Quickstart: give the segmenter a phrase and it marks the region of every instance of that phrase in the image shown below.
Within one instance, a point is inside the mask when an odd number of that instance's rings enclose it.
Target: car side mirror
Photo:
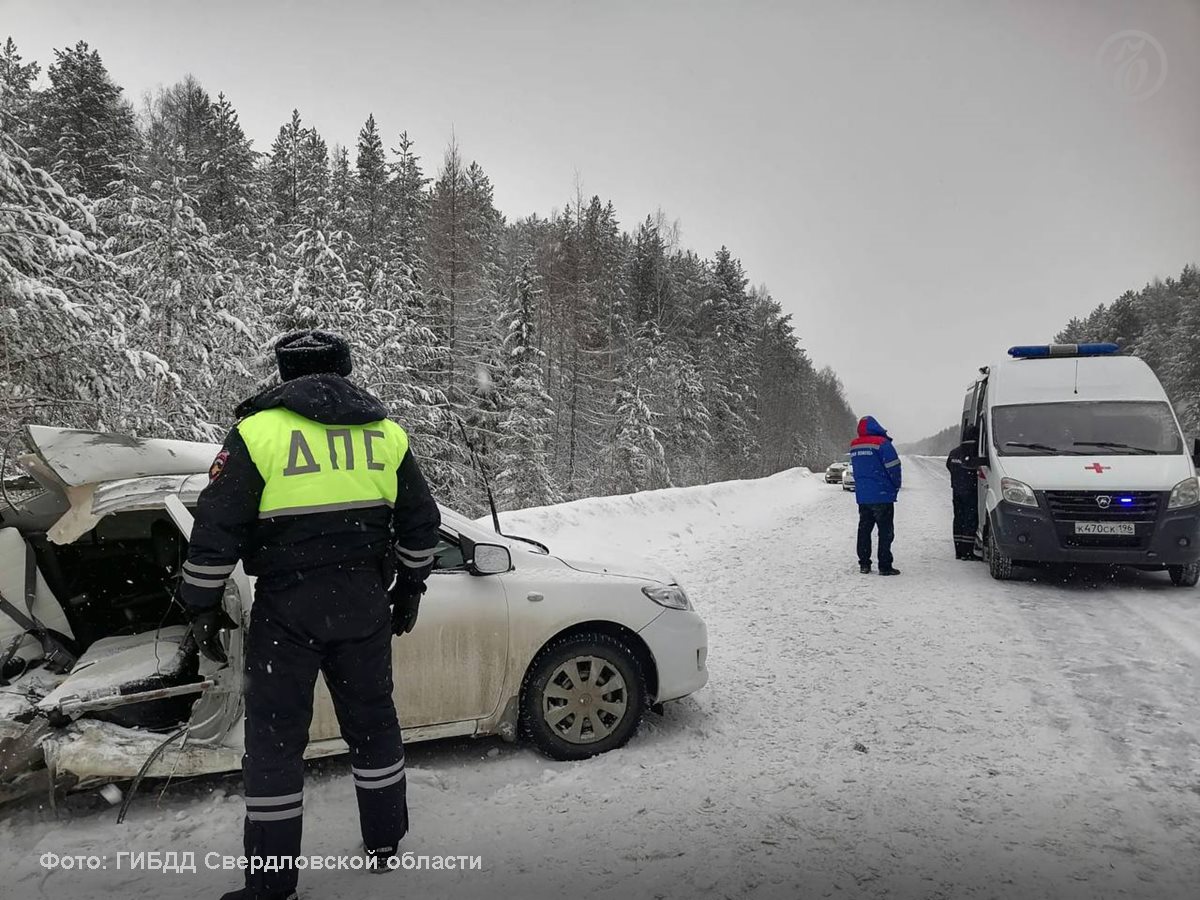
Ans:
[[[511,554],[508,548],[498,544],[476,543],[473,548],[472,558],[470,562],[470,570],[473,574],[482,575],[502,574],[511,570],[512,566]]]
[[[989,460],[987,456],[974,456],[967,458],[966,463],[969,468],[978,469],[989,465]]]
[[[1200,468],[1200,437],[1194,440],[1193,450],[1193,454],[1192,456],[1194,465],[1198,468]]]

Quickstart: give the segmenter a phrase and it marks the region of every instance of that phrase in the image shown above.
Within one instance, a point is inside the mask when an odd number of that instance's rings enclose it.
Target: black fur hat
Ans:
[[[348,376],[353,368],[349,344],[338,336],[318,330],[305,330],[288,334],[280,339],[274,347],[281,380],[286,381],[307,375],[327,373]]]

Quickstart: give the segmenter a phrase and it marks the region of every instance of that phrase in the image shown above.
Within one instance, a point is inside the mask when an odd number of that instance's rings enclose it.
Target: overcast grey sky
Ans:
[[[812,358],[839,371],[857,413],[875,413],[901,441],[919,438],[953,421],[974,368],[1016,342],[1046,341],[1067,318],[1200,259],[1200,0],[996,0],[992,2],[504,2],[226,2],[0,0],[0,35],[12,33],[25,57],[49,63],[54,49],[84,38],[100,51],[115,79],[134,97],[192,72],[211,93],[227,93],[259,150],[265,150],[294,106],[332,142],[352,144],[366,114],[374,112],[389,145],[406,128],[431,168],[452,132],[495,181],[497,206],[510,218],[563,206],[579,176],[586,192],[613,199],[626,228],[658,207],[682,223],[683,243],[707,255],[724,242],[789,311]],[[1126,95],[1158,83],[1160,60],[1155,45],[1126,50],[1124,90],[1114,83],[1121,43],[1096,60],[1108,37],[1125,30],[1149,33],[1168,62],[1162,88],[1140,100]]]

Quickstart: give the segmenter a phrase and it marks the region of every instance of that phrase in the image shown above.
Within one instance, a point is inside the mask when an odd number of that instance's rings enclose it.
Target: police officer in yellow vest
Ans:
[[[223,585],[239,560],[258,581],[245,644],[245,853],[251,860],[245,887],[222,900],[285,900],[295,896],[303,801],[303,764],[318,670],[324,674],[351,758],[367,865],[384,872],[408,826],[403,746],[394,702],[391,663],[392,637],[412,630],[438,538],[439,512],[408,445],[407,435],[377,399],[346,379],[353,368],[348,344],[334,335],[308,330],[283,337],[274,347],[282,383],[239,405],[239,421],[211,466],[209,486],[201,493],[180,592],[202,653],[224,663],[221,630],[235,625],[222,608]]]

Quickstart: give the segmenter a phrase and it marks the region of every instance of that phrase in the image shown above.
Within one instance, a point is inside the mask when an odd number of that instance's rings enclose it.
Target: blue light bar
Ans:
[[[1080,344],[1059,344],[1014,346],[1007,351],[1010,356],[1017,359],[1028,359],[1058,357],[1074,357],[1112,355],[1120,352],[1119,346],[1114,343],[1082,343]]]

